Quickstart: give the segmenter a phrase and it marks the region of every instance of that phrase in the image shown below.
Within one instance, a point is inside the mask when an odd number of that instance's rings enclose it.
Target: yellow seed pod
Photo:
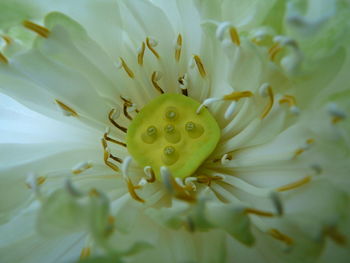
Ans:
[[[214,150],[220,138],[220,129],[216,121],[207,109],[204,108],[198,115],[196,111],[201,104],[200,103],[186,96],[178,94],[163,94],[152,101],[143,108],[140,111],[128,127],[127,136],[127,149],[136,162],[143,166],[151,166],[155,173],[156,178],[160,180],[160,166],[167,166],[174,177],[184,178],[193,174],[202,163]]]

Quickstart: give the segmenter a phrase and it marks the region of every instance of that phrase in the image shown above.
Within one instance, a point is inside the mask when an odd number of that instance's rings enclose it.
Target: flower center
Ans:
[[[156,178],[160,180],[160,167],[167,166],[174,177],[178,177],[183,178],[192,175],[195,171],[202,163],[214,150],[220,138],[220,129],[216,121],[207,109],[201,110],[199,114],[195,112],[201,104],[186,96],[178,94],[163,94],[152,101],[143,108],[132,121],[128,128],[127,135],[127,149],[134,159],[137,162],[142,166],[150,166],[154,171]]]

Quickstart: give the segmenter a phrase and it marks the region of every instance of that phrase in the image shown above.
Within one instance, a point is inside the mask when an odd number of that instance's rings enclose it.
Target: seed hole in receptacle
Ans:
[[[191,121],[190,121],[185,124],[185,129],[189,137],[193,138],[194,139],[198,138],[204,133],[204,129],[202,125],[201,124],[197,124]]]

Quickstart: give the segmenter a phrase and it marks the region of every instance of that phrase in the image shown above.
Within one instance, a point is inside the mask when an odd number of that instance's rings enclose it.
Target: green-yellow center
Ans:
[[[185,178],[192,175],[205,160],[214,150],[220,138],[220,129],[216,121],[207,109],[202,109],[198,115],[196,111],[200,105],[198,102],[186,96],[177,94],[163,94],[152,101],[143,108],[140,111],[130,124],[127,133],[127,147],[130,154],[137,163],[142,166],[151,166],[157,179],[160,179],[160,167],[165,166],[170,170],[173,177]]]

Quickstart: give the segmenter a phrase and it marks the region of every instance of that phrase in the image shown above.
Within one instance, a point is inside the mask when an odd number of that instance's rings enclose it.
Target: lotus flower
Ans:
[[[249,262],[348,262],[350,229],[349,188],[350,126],[347,117],[350,108],[349,1],[343,0],[244,0],[149,0],[9,1],[0,2],[0,26],[2,38],[0,58],[0,144],[0,261],[5,263],[22,262],[170,262],[178,263]]]

